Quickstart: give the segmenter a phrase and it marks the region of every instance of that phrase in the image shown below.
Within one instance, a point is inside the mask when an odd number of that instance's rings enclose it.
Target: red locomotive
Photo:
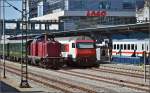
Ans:
[[[82,66],[89,67],[87,66],[94,67],[99,67],[99,63],[98,63],[96,58],[96,54],[95,39],[94,41],[91,37],[87,36],[74,36],[70,37],[66,37],[54,38],[62,44],[62,55],[65,59],[63,60],[66,61],[67,65],[70,66]]]
[[[58,68],[62,66],[63,64],[63,57],[61,55],[61,43],[60,43],[57,41],[55,41],[53,36],[49,35],[43,35],[36,37],[28,46],[28,50],[29,56],[28,56],[31,61],[30,62],[31,64],[38,65],[45,68]]]

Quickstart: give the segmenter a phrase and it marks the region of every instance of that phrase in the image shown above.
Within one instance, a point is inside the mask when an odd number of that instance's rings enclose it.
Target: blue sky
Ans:
[[[17,11],[11,7],[5,7],[5,19],[17,19],[21,18],[21,13]],[[6,0],[7,2],[13,5],[19,9],[20,10],[21,10],[22,4],[21,0]],[[5,6],[9,6],[6,2],[5,5]]]

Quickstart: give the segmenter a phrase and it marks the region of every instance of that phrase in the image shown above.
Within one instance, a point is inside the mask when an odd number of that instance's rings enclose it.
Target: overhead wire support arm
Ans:
[[[11,4],[8,1],[5,1],[9,5],[9,7],[11,7],[18,11],[18,12],[22,13],[23,11],[19,10],[18,8]],[[26,11],[26,14],[22,16],[24,16],[31,13],[33,10],[32,9],[29,12]],[[37,1],[37,2],[34,3],[38,3],[40,0]],[[14,0],[14,1],[17,1],[17,0]],[[11,1],[11,0],[10,0]],[[12,1],[13,1],[13,0]],[[21,1],[21,0],[20,1]]]

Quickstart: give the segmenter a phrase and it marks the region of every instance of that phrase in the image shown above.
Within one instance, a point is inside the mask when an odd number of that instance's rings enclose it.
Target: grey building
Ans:
[[[144,0],[39,0],[37,3],[37,0],[28,0],[30,1],[29,6],[29,10],[31,10],[30,17],[33,20],[59,20],[63,21],[63,24],[60,26],[61,30],[72,30],[85,28],[90,27],[95,27],[105,25],[125,24],[134,23],[136,22],[136,15],[135,11],[137,7],[138,8],[143,7],[144,3]]]

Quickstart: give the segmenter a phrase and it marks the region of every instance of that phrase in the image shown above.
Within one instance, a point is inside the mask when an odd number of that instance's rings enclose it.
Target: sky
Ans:
[[[5,19],[10,19],[11,20],[11,19],[20,19],[21,18],[21,13],[11,7],[8,7],[9,5],[6,2],[5,5],[6,7],[5,7]],[[21,0],[6,0],[9,3],[14,6],[17,7],[18,9],[21,10],[22,4]],[[1,15],[3,15],[1,11]],[[2,1],[2,0],[0,0],[0,1]],[[1,2],[2,3],[2,2]],[[2,7],[1,7],[2,8]]]

